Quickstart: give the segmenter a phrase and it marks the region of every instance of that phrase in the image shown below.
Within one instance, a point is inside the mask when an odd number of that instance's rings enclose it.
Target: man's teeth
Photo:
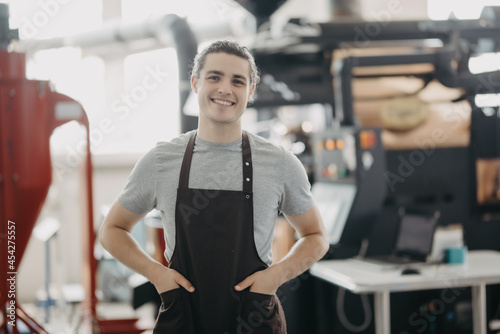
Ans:
[[[221,100],[214,99],[213,101],[216,103],[224,105],[229,106],[233,104],[232,102],[229,102]]]

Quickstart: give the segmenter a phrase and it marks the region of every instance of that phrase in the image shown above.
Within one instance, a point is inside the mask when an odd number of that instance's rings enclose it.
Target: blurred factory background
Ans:
[[[403,207],[425,213],[440,211],[439,229],[460,231],[460,241],[470,250],[500,250],[500,2],[493,0],[460,1],[442,0],[196,0],[174,1],[146,0],[0,0],[0,128],[2,281],[8,280],[9,265],[17,269],[15,296],[19,307],[18,327],[8,329],[8,311],[4,311],[1,333],[141,333],[150,329],[159,302],[143,279],[113,260],[95,240],[95,233],[138,159],[159,141],[167,141],[197,126],[197,107],[189,85],[189,64],[198,50],[216,39],[233,39],[250,46],[262,75],[253,106],[245,112],[243,127],[291,150],[304,164],[320,204],[332,246],[327,259],[391,253],[398,228],[398,209]],[[307,273],[281,288],[290,333],[374,333],[373,301],[348,292],[339,303],[337,287]],[[428,314],[442,290],[409,291],[392,295],[391,333],[473,333],[471,290],[463,287],[458,296],[426,319],[426,327],[407,321],[413,313]],[[162,261],[162,232],[154,211],[134,231],[134,236],[150,254]],[[500,318],[500,286],[498,281],[485,287],[487,324],[484,333],[496,333],[494,318]],[[278,222],[274,246],[275,261],[280,259],[294,243],[294,236],[284,219]],[[16,261],[8,264],[7,237],[11,220],[16,223]],[[1,302],[8,306],[9,285],[2,283]]]

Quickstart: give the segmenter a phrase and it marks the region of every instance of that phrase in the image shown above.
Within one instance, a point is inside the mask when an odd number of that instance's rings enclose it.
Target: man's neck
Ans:
[[[199,123],[197,135],[200,138],[206,141],[216,143],[230,143],[236,141],[242,137],[242,130],[241,125],[238,121],[237,125],[233,123],[229,124],[212,124],[208,125]]]

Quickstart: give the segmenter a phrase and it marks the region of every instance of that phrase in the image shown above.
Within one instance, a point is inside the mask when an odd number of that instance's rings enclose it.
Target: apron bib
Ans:
[[[196,133],[189,140],[182,163],[177,194],[175,217],[176,231],[176,243],[169,267],[177,270],[193,284],[196,290],[191,294],[181,287],[160,294],[162,303],[153,334],[248,334],[286,334],[286,324],[282,307],[276,295],[269,295],[251,292],[247,289],[241,292],[234,290],[234,286],[255,272],[269,267],[260,259],[255,246],[253,221],[252,162],[250,146],[247,134],[243,132],[242,145],[243,191],[192,189],[188,187],[189,175]]]

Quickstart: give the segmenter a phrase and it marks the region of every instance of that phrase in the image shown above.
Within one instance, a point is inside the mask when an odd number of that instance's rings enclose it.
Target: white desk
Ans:
[[[469,251],[467,258],[467,263],[463,265],[431,265],[421,268],[421,274],[415,275],[400,275],[400,270],[378,270],[367,264],[351,260],[326,260],[315,263],[309,271],[312,275],[359,294],[366,293],[374,293],[375,334],[390,334],[390,293],[395,292],[451,288],[458,287],[472,287],[473,325],[473,334],[487,334],[486,303],[486,285],[500,283],[500,252],[492,251]]]

